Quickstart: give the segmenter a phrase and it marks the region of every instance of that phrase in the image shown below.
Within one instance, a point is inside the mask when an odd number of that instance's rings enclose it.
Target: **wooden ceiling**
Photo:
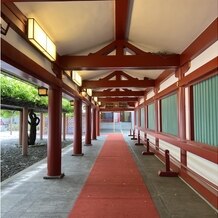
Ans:
[[[93,95],[99,96],[103,102],[107,97],[108,101],[121,102],[136,102],[143,93],[153,87],[155,83],[155,79],[172,74],[180,65],[180,56],[187,46],[192,43],[217,16],[217,0],[201,0],[201,5],[198,0],[185,0],[178,2],[171,0],[161,1],[163,0],[111,0],[85,1],[73,0],[69,1],[17,0],[13,1],[7,0],[1,2],[9,5],[12,1],[25,17],[34,17],[49,34],[57,46],[58,53],[58,57],[57,65],[64,70],[77,70],[82,77],[83,81],[83,88],[93,88]],[[127,99],[128,94],[135,96]],[[117,99],[118,95],[123,99]],[[117,98],[109,97],[113,95]]]

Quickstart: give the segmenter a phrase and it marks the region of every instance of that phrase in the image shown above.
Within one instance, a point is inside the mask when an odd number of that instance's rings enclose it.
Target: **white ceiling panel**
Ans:
[[[216,0],[153,0],[134,0],[133,5],[132,14],[130,24],[129,37],[129,41],[146,51],[176,53],[182,53],[202,32],[204,30],[215,20],[218,14],[218,1]]]
[[[82,52],[91,50],[96,47],[103,45],[110,42],[114,40],[114,1],[75,1],[73,2],[31,2],[23,3],[25,2],[16,3],[17,7],[29,18],[31,17],[35,18],[52,39],[56,45],[58,53],[61,55],[77,54]]]

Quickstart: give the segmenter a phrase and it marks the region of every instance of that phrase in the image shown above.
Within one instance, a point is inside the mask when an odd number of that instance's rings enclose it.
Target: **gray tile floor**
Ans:
[[[7,180],[1,183],[1,217],[6,218],[36,218],[40,217],[47,218],[58,218],[67,217],[87,178],[97,156],[101,149],[105,139],[105,135],[103,135],[93,142],[93,146],[83,147],[84,156],[80,157],[71,156],[72,150],[71,146],[67,147],[63,150],[62,169],[66,176],[60,180],[46,180],[42,179],[46,174],[46,160],[41,161]],[[156,158],[152,156],[142,156],[141,151],[145,149],[141,146],[135,146],[133,141],[129,140],[126,133],[125,138],[129,146],[129,148],[137,164],[145,182],[158,209],[161,217],[166,218],[170,217],[177,218],[184,217],[189,218],[208,218],[217,217],[217,212],[213,209],[194,192],[178,178],[163,178],[157,176],[157,171],[163,168],[163,164]]]

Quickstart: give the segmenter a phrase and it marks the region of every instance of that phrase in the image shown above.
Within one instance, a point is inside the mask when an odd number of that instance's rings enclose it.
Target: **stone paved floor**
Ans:
[[[46,160],[41,161],[7,180],[1,184],[1,218],[36,218],[40,217],[51,218],[66,218],[82,188],[98,154],[100,151],[104,142],[105,135],[103,135],[93,142],[93,146],[83,147],[84,156],[80,157],[71,156],[72,152],[72,147],[70,146],[63,149],[62,169],[66,176],[60,180],[46,180],[42,179],[46,174]],[[213,209],[204,201],[190,188],[178,178],[163,178],[157,176],[157,171],[163,168],[163,164],[154,156],[142,156],[141,152],[145,149],[141,146],[135,146],[133,142],[126,135],[126,139],[130,150],[138,166],[159,212],[163,218],[178,218],[182,217],[191,218],[217,218],[217,212]]]

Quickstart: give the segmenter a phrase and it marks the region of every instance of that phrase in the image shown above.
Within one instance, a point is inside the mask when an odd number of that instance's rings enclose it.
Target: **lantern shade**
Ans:
[[[71,100],[70,103],[71,106],[74,106],[74,100]]]
[[[84,91],[81,92],[82,96],[84,96],[85,97],[87,93]]]
[[[78,86],[82,86],[82,79],[80,75],[75,71],[72,71],[72,79]]]
[[[29,18],[28,21],[28,39],[47,57],[52,61],[55,61],[56,59],[56,46],[36,21],[35,19],[31,18]]]
[[[87,89],[87,93],[91,98],[92,94],[92,89]]]
[[[48,89],[44,87],[38,87],[38,95],[41,96],[48,96]]]
[[[96,103],[98,101],[98,97],[95,97],[93,98]]]

